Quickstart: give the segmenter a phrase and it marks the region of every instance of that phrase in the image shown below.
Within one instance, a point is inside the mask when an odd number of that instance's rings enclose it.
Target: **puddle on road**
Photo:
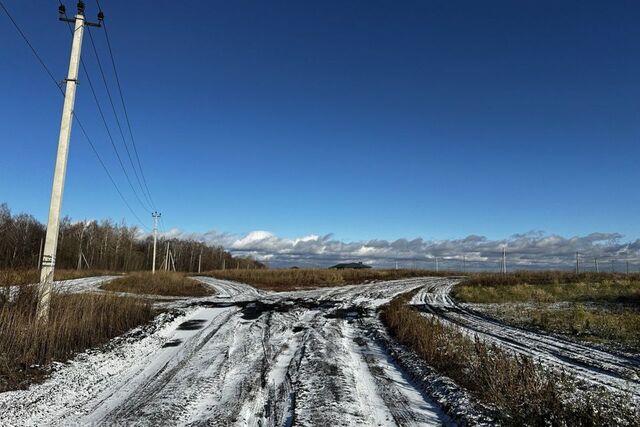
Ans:
[[[325,314],[325,318],[332,319],[341,319],[351,321],[362,318],[370,317],[371,315],[368,309],[358,306],[353,306],[351,307],[343,308],[339,308]]]
[[[250,301],[227,302],[209,301],[196,302],[191,305],[195,306],[199,306],[211,308],[222,308],[236,306],[240,308],[242,313],[242,318],[246,320],[254,320],[260,317],[263,313],[272,312],[285,313],[297,309],[313,309],[318,310],[334,308],[340,302],[329,300],[324,300],[320,301],[300,298],[294,298],[290,299],[284,299],[272,302],[256,300]]]
[[[191,319],[180,324],[177,328],[177,330],[196,330],[200,329],[204,327],[204,324],[208,321],[205,319]]]

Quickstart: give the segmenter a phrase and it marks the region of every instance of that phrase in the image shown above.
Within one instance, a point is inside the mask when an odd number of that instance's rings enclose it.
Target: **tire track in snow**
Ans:
[[[640,399],[640,359],[611,353],[583,344],[576,343],[560,338],[506,325],[500,322],[486,317],[455,302],[449,294],[457,280],[450,280],[440,283],[432,283],[426,286],[415,295],[411,303],[428,313],[456,325],[473,334],[517,353],[530,356],[547,366],[563,369],[580,379],[619,392],[632,394],[636,399]]]
[[[259,425],[264,426],[313,425],[440,425],[441,411],[409,383],[399,379],[400,370],[387,361],[373,360],[383,355],[359,347],[353,339],[365,335],[347,318],[336,314],[341,310],[348,313],[355,305],[360,316],[374,316],[376,308],[398,294],[430,283],[430,279],[417,279],[288,293],[263,292],[246,285],[201,277],[197,279],[216,289],[216,296],[185,301],[189,314],[181,320],[183,327],[164,330],[154,339],[167,343],[139,360],[124,357],[127,367],[118,369],[118,382],[99,372],[107,365],[102,357],[86,364],[96,371],[95,375],[77,375],[82,380],[75,385],[86,397],[82,402],[72,403],[73,396],[43,394],[49,384],[35,385],[33,390],[14,394],[21,397],[19,413],[35,413],[45,408],[49,417],[34,416],[35,424],[63,425],[74,424],[114,425]],[[0,414],[0,425],[16,425],[17,413]],[[0,397],[0,407],[12,412],[11,400]],[[105,383],[95,388],[91,378],[104,379]],[[73,364],[62,369],[73,371]]]

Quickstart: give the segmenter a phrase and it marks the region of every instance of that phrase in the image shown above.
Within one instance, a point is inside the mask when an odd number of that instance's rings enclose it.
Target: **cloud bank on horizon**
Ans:
[[[506,239],[492,240],[484,236],[472,235],[460,239],[438,240],[413,239],[377,240],[346,242],[336,239],[331,233],[323,236],[312,234],[297,238],[282,238],[268,231],[254,231],[241,235],[211,231],[203,233],[187,233],[177,229],[171,229],[161,235],[167,238],[191,238],[211,245],[222,246],[236,255],[252,257],[276,267],[298,266],[303,267],[325,267],[342,261],[357,261],[377,267],[391,267],[398,263],[402,267],[434,268],[436,257],[441,268],[488,270],[498,268],[503,248],[506,247],[508,262],[511,268],[555,268],[564,269],[575,268],[576,253],[578,252],[582,270],[594,270],[598,258],[600,271],[608,271],[612,268],[618,271],[625,269],[627,260],[633,267],[640,265],[640,239],[624,243],[622,234],[596,232],[583,236],[567,237],[536,231],[514,235]]]

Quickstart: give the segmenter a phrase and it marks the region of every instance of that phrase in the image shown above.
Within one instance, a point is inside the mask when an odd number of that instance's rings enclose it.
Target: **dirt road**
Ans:
[[[454,301],[449,294],[455,282],[441,282],[430,282],[414,296],[411,303],[425,312],[457,325],[472,334],[518,353],[527,355],[545,365],[561,369],[589,383],[604,386],[613,391],[628,393],[640,400],[640,357],[620,354],[604,351],[554,336],[508,326],[482,315]]]
[[[429,425],[453,424],[440,407],[414,385],[377,342],[369,337],[361,320],[374,315],[377,307],[400,293],[437,282],[442,279],[414,279],[368,285],[284,293],[266,293],[245,285],[206,278],[198,279],[217,290],[216,297],[183,301],[184,315],[157,325],[156,330],[144,332],[144,338],[116,343],[111,349],[82,356],[55,372],[49,380],[26,391],[11,392],[0,395],[0,424],[67,425],[71,424],[128,425],[243,425],[258,426],[318,425],[322,426]],[[78,288],[85,290],[89,286],[79,281]]]

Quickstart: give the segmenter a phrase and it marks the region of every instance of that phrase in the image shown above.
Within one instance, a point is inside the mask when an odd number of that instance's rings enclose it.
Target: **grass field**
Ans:
[[[505,275],[479,275],[466,280],[454,287],[453,296],[457,301],[480,304],[475,308],[506,323],[516,326],[533,328],[566,335],[572,338],[611,345],[630,351],[640,352],[640,275],[636,274],[629,275],[605,273],[597,274],[590,274],[546,273],[517,273]]]
[[[45,375],[44,367],[52,361],[65,361],[78,352],[103,344],[110,339],[152,319],[154,314],[149,303],[139,299],[101,294],[54,294],[51,301],[51,317],[47,324],[43,325],[36,320],[37,290],[36,286],[24,286],[19,289],[17,297],[10,302],[0,303],[0,392],[23,387]]]
[[[434,318],[424,316],[406,304],[412,294],[406,294],[395,299],[381,310],[381,318],[391,332],[399,341],[412,349],[432,367],[468,390],[481,401],[495,409],[493,415],[504,425],[610,425],[615,418],[618,425],[638,425],[640,421],[640,410],[631,408],[605,392],[588,393],[577,399],[575,385],[566,377],[541,368],[530,358],[516,355],[471,337],[452,325],[445,324]]]
[[[604,273],[596,274],[577,274],[541,272],[543,273],[514,273],[505,275],[487,274],[473,276],[456,286],[453,292],[453,296],[460,301],[478,303],[531,302],[542,302],[547,303],[565,301],[579,302],[583,301],[612,302],[640,304],[640,274],[628,275]]]
[[[365,283],[373,281],[391,280],[404,278],[430,276],[447,276],[453,273],[406,269],[393,270],[371,269],[276,269],[270,270],[264,269],[262,270],[217,270],[205,272],[202,275],[249,284],[261,289],[284,291],[315,287],[326,287]]]
[[[139,272],[131,273],[102,285],[101,289],[118,292],[125,292],[138,294],[172,296],[205,296],[213,294],[211,289],[201,283],[188,278],[184,273],[168,272],[162,271],[153,275],[149,272]]]

